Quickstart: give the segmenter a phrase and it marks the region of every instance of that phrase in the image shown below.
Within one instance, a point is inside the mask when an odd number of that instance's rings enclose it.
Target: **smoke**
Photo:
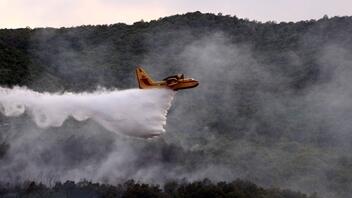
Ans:
[[[120,57],[112,54],[111,46],[100,43],[87,45],[78,33],[68,31],[83,49],[72,48],[72,43],[56,34],[38,35],[38,55],[48,67],[48,71],[38,83],[40,88],[46,88],[45,79],[51,82],[54,74],[68,80],[69,88],[83,82],[87,75],[94,86],[101,84],[132,82],[126,75],[137,61],[155,78],[181,72],[200,81],[200,86],[191,90],[180,91],[169,112],[166,133],[157,139],[147,140],[116,135],[110,131],[132,135],[145,135],[156,129],[151,125],[147,125],[149,112],[156,112],[159,134],[163,120],[159,118],[168,103],[169,93],[158,90],[147,100],[140,96],[149,94],[137,90],[117,91],[99,91],[94,93],[70,94],[40,94],[21,88],[14,89],[26,93],[32,93],[33,97],[14,96],[2,101],[11,105],[1,110],[6,115],[24,114],[11,119],[3,118],[8,124],[2,130],[10,145],[0,168],[2,181],[21,181],[28,179],[45,182],[83,179],[111,183],[132,178],[143,182],[162,183],[171,179],[195,180],[209,178],[215,181],[228,181],[238,178],[246,179],[265,186],[288,188],[309,193],[316,192],[327,197],[350,197],[351,165],[351,124],[350,119],[352,110],[350,78],[352,71],[351,48],[344,43],[349,40],[350,34],[331,34],[340,37],[341,41],[322,42],[325,30],[319,26],[317,30],[312,29],[305,33],[299,33],[296,48],[268,51],[260,51],[250,42],[233,43],[235,35],[219,32],[207,32],[203,34],[183,29],[166,30],[157,29],[143,38],[143,45],[147,48],[146,52],[132,60],[124,67],[116,67],[114,72],[108,76],[111,81],[104,78],[106,73],[111,73],[108,62],[113,62],[119,65]],[[115,115],[143,121],[143,131],[135,129],[141,127],[132,122],[122,127],[123,121]],[[48,104],[36,102],[41,96],[63,101]],[[70,109],[59,116],[51,113],[53,106]],[[31,97],[31,108],[22,103],[18,106],[11,101],[25,101]],[[117,109],[112,106],[119,104],[113,95],[126,96]],[[37,128],[26,116],[31,116],[42,128]],[[3,96],[10,96],[13,90],[3,89]],[[69,117],[85,119],[88,115],[92,117],[84,121],[77,122]],[[97,64],[102,66],[97,73],[91,74]],[[165,104],[156,109],[150,104]],[[67,107],[66,99],[75,97]],[[60,117],[60,122],[53,122],[55,116]],[[44,39],[55,35],[54,41]],[[46,127],[63,124],[58,128]],[[126,114],[134,111],[139,113],[134,115]],[[85,109],[84,115],[77,109]],[[103,100],[103,95],[112,100]],[[74,72],[68,72],[72,66]],[[116,120],[109,120],[107,115]],[[59,85],[66,83],[57,81]],[[115,74],[120,74],[115,80]]]
[[[70,180],[79,181],[83,179],[111,183],[124,181],[128,178],[140,179],[144,177],[145,181],[150,181],[151,177],[146,175],[152,170],[157,171],[159,169],[148,166],[148,162],[139,163],[140,158],[144,159],[148,154],[148,150],[143,146],[145,141],[154,144],[161,141],[156,138],[149,138],[162,135],[165,131],[166,116],[175,92],[167,89],[160,89],[142,90],[138,89],[120,90],[107,90],[101,89],[97,91],[84,93],[39,93],[23,87],[16,87],[12,88],[0,88],[0,107],[2,115],[11,116],[2,118],[1,137],[6,137],[9,147],[5,155],[1,157],[0,182],[18,183],[27,180],[39,181],[50,185],[57,181],[63,181]],[[142,153],[143,149],[147,155],[143,158]]]
[[[192,179],[208,177],[214,180],[228,180],[239,177],[266,186],[288,188],[308,193],[317,192],[325,197],[347,197],[351,192],[346,182],[350,176],[345,174],[349,169],[351,162],[350,152],[351,146],[351,89],[350,82],[352,49],[346,47],[342,42],[348,38],[341,36],[341,42],[333,41],[319,44],[319,49],[311,52],[312,42],[317,42],[317,31],[311,29],[308,33],[300,35],[300,45],[297,49],[265,51],[256,50],[252,43],[233,43],[229,34],[218,32],[190,39],[188,34],[176,38],[177,42],[158,48],[159,43],[150,43],[152,50],[145,60],[145,65],[164,65],[170,62],[168,57],[172,56],[172,60],[179,60],[171,66],[173,70],[184,72],[201,81],[201,86],[191,92],[179,95],[173,106],[175,108],[170,115],[167,127],[169,140],[180,145],[187,150],[205,152],[205,159],[196,163],[195,170],[186,177]],[[155,72],[165,74],[168,68],[158,66]],[[181,47],[178,43],[187,43]],[[182,120],[182,127],[178,124]]]
[[[72,117],[78,121],[82,121],[90,119],[100,124],[106,129],[110,131],[136,137],[149,137],[158,136],[165,132],[164,127],[166,123],[166,114],[171,105],[174,93],[170,90],[164,89],[146,90],[134,89],[119,91],[120,90],[106,91],[98,91],[91,93],[64,93],[60,94],[40,93],[24,88],[16,87],[12,89],[0,87],[0,111],[6,116],[20,116],[21,114],[28,113],[37,125],[42,128],[55,127],[60,127],[67,118]]]

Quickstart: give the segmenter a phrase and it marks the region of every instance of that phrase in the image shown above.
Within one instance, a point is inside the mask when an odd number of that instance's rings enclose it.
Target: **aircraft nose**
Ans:
[[[200,83],[196,80],[194,80],[195,87],[196,86],[200,85],[198,84]]]

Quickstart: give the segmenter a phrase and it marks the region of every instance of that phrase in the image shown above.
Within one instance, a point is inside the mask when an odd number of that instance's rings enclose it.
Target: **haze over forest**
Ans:
[[[0,117],[0,172],[7,172],[0,179],[4,182],[21,182],[29,179],[47,184],[56,181],[79,181],[83,179],[112,184],[132,179],[150,184],[163,184],[171,180],[195,181],[207,178],[214,182],[244,179],[266,188],[277,187],[324,197],[350,197],[352,193],[352,132],[352,99],[351,75],[352,71],[352,17],[324,17],[318,20],[283,23],[268,22],[264,23],[235,17],[194,12],[181,15],[176,15],[147,22],[139,21],[130,26],[122,23],[110,25],[82,26],[70,28],[0,29],[0,85],[4,87],[25,86],[36,91],[59,92],[69,91],[78,92],[93,91],[102,87],[109,89],[115,88],[124,89],[137,87],[134,72],[136,65],[141,65],[157,80],[176,73],[181,73],[201,81],[198,88],[177,92],[167,118],[166,133],[158,139],[148,140],[127,137],[110,133],[92,121],[78,122],[69,118],[61,128],[40,129],[25,115],[15,118]],[[98,167],[104,172],[92,173],[90,167]]]

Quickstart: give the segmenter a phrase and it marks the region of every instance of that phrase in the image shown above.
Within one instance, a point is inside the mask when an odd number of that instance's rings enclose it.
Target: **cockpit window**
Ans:
[[[184,75],[182,74],[178,74],[176,75],[170,76],[162,80],[165,80],[163,81],[174,78],[175,80],[175,78],[178,79],[184,79]]]

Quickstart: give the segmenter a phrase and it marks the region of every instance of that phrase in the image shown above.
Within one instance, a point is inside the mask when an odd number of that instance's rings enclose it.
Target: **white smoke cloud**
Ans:
[[[55,127],[59,127],[63,124],[65,120],[71,117],[78,121],[83,121],[89,119],[93,120],[101,125],[106,129],[110,131],[136,137],[151,137],[158,136],[165,132],[166,116],[174,95],[173,91],[165,89],[143,90],[137,89],[121,90],[102,90],[91,93],[41,93],[30,90],[26,88],[16,87],[12,89],[0,87],[0,112],[7,116],[19,116],[25,113],[29,114],[37,125],[42,128]]]

